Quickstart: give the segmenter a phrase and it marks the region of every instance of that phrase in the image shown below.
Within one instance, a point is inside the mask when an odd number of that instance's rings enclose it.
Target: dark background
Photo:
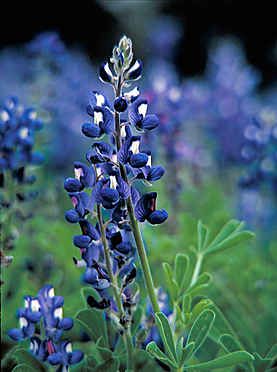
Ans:
[[[208,42],[212,36],[233,35],[237,36],[244,44],[249,62],[258,68],[263,73],[263,86],[270,84],[275,79],[274,45],[276,55],[276,2],[266,0],[262,1],[208,0],[168,0],[161,8],[162,13],[177,16],[184,23],[183,43],[184,47],[179,50],[176,59],[177,68],[186,75],[192,75],[202,72],[205,66]],[[116,18],[107,11],[95,0],[86,1],[82,0],[76,1],[59,2],[55,1],[8,1],[2,2],[1,9],[0,38],[0,47],[29,41],[39,32],[47,30],[57,30],[67,45],[80,44],[93,58],[102,59],[110,52],[111,46],[118,36],[124,31]],[[147,7],[150,3],[160,0],[140,0]]]

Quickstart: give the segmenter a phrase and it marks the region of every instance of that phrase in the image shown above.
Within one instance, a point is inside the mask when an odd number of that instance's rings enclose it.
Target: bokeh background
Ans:
[[[159,204],[169,210],[169,220],[163,227],[144,227],[144,234],[156,282],[164,283],[160,263],[166,260],[172,263],[177,251],[185,252],[196,240],[196,223],[199,218],[215,232],[231,217],[241,219],[256,233],[256,240],[207,263],[207,269],[214,273],[214,287],[207,294],[219,304],[248,348],[265,353],[277,337],[276,295],[277,233],[277,100],[276,67],[277,52],[274,2],[220,1],[99,0],[93,1],[68,2],[58,9],[57,2],[6,2],[1,11],[8,20],[8,24],[0,22],[0,97],[2,104],[7,97],[16,95],[24,105],[36,108],[44,123],[44,128],[36,137],[36,147],[44,154],[45,160],[42,166],[34,168],[38,181],[32,186],[38,193],[37,198],[24,205],[25,213],[32,217],[23,222],[15,220],[14,264],[5,271],[2,298],[3,319],[2,328],[3,353],[11,346],[5,334],[7,330],[15,325],[15,312],[26,293],[34,294],[43,284],[51,282],[65,298],[66,312],[71,315],[80,308],[81,272],[74,266],[71,258],[76,254],[71,237],[78,231],[64,221],[64,212],[70,205],[62,186],[64,178],[72,174],[74,160],[83,160],[90,142],[81,135],[80,126],[87,119],[86,108],[89,91],[102,89],[111,98],[111,92],[97,80],[98,65],[110,55],[113,46],[124,33],[132,38],[136,56],[144,61],[144,77],[139,83],[144,96],[150,101],[151,112],[159,114],[161,126],[155,133],[148,136],[144,145],[154,152],[155,162],[165,165],[166,175],[159,184]]]

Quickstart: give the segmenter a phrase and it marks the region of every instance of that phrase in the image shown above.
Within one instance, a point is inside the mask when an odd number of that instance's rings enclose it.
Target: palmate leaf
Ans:
[[[159,313],[155,313],[155,318],[158,329],[167,354],[173,362],[177,360],[177,355],[174,341],[172,331],[167,318],[162,312],[157,312]]]
[[[226,223],[210,244],[203,250],[204,254],[209,254],[224,250],[251,239],[255,235],[251,232],[246,230],[242,230],[244,223],[236,220],[232,220]]]
[[[254,358],[252,355],[245,351],[237,351],[232,353],[222,356],[210,361],[198,364],[186,366],[184,370],[188,370],[205,371],[212,371],[215,369],[225,368],[237,365],[242,363],[246,363],[250,362],[254,360]]]
[[[195,344],[193,352],[196,353],[197,351],[205,341],[211,329],[214,322],[215,316],[214,312],[208,309],[206,309],[198,316],[193,324],[188,336],[187,342],[188,344],[192,342],[196,343]]]

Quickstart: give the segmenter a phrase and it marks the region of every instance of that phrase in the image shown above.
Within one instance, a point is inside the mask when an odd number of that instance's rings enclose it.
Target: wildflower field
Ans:
[[[19,372],[52,371],[92,371],[131,372],[166,371],[277,372],[277,80],[264,81],[266,73],[250,62],[242,38],[231,33],[212,34],[205,39],[205,67],[197,74],[183,74],[179,56],[185,46],[185,20],[165,10],[167,2],[150,0],[132,1],[98,0],[94,18],[103,11],[117,23],[116,32],[105,32],[105,57],[64,40],[58,30],[48,28],[37,30],[29,40],[4,45],[0,50],[0,195],[1,269],[1,370]],[[267,50],[276,69],[276,44]]]

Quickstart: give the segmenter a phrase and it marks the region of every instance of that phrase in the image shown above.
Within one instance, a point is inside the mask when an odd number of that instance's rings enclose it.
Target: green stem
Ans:
[[[154,312],[158,312],[160,311],[155,292],[155,289],[150,268],[149,262],[147,257],[138,223],[135,217],[131,196],[127,200],[127,207],[133,233],[135,239],[136,245],[140,260],[140,263],[143,271],[144,277],[145,282],[147,290]],[[118,112],[115,112],[115,126],[116,136],[115,136],[117,151],[119,151],[121,147],[120,115]],[[121,176],[126,183],[129,184],[125,166],[122,164],[120,164],[120,170]],[[116,97],[121,96],[121,80],[120,78],[118,84],[115,89]]]
[[[203,260],[204,256],[201,253],[197,253],[196,262],[192,277],[190,285],[190,287],[194,285],[196,282],[199,276]]]
[[[113,272],[110,253],[107,240],[106,238],[105,227],[103,223],[103,220],[101,206],[97,203],[97,217],[100,229],[101,234],[101,238],[104,249],[104,253],[106,265],[108,273],[110,279],[112,284],[112,288],[119,313],[120,319],[124,319],[124,311],[119,292],[118,291],[118,286],[117,279]],[[123,338],[127,354],[127,371],[134,371],[133,364],[133,357],[132,359],[133,351],[133,347],[132,338],[130,333],[130,329],[129,325],[124,328]]]

